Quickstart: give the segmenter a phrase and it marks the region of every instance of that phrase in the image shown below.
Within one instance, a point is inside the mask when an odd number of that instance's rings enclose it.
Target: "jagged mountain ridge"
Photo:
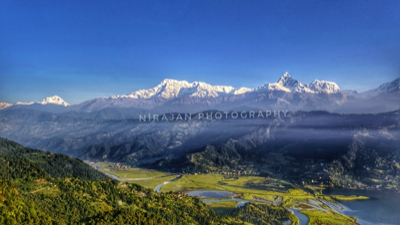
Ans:
[[[0,102],[0,110],[3,109],[8,108],[8,107],[12,106],[12,104],[3,102]]]
[[[0,102],[0,109],[9,108],[7,107],[16,106],[27,106],[36,104],[43,105],[51,104],[54,105],[58,105],[66,107],[70,105],[70,104],[65,101],[60,97],[56,95],[53,96],[44,98],[42,101],[34,102],[16,102],[15,104]]]
[[[252,89],[244,87],[236,89],[230,86],[215,86],[202,82],[197,81],[190,83],[186,81],[179,81],[171,79],[165,79],[158,85],[152,89],[135,91],[126,95],[116,96],[110,96],[110,98],[126,98],[141,99],[160,98],[169,99],[188,96],[202,98],[212,98],[244,94],[250,92],[264,90],[266,86],[268,91],[281,90],[288,92],[326,93],[330,94],[339,92],[340,90],[339,86],[333,82],[315,80],[309,85],[300,82],[292,78],[288,72],[285,72],[280,78],[277,83],[268,84]]]
[[[320,93],[333,94],[339,92],[340,90],[339,86],[336,83],[328,81],[323,81],[315,80],[311,83],[309,85],[304,83],[298,82],[300,81],[293,79],[287,72],[281,76],[277,83],[275,83],[268,86],[282,86],[288,89],[289,92],[310,93]]]
[[[124,95],[119,95],[95,99],[70,107],[77,111],[90,112],[101,110],[110,107],[149,110],[155,113],[178,112],[195,112],[212,109],[225,110],[258,109],[297,110],[326,110],[334,112],[351,112],[356,110],[348,106],[342,107],[343,104],[356,98],[355,94],[340,90],[339,86],[335,82],[315,80],[309,84],[302,83],[292,77],[286,72],[280,77],[276,83],[268,83],[253,89],[245,88],[236,89],[229,86],[214,86],[201,82],[175,81],[177,80],[166,79],[154,88],[146,90],[141,90]],[[384,107],[386,111],[396,110],[400,108],[400,104],[390,104],[389,108]],[[372,109],[369,113],[381,112],[378,107],[368,107]]]
[[[252,89],[243,87],[236,89],[230,86],[215,86],[202,82],[194,82],[180,81],[169,79],[164,80],[154,88],[132,92],[125,95],[118,95],[94,99],[75,105],[70,105],[57,96],[50,97],[36,103],[17,103],[13,105],[2,103],[2,109],[11,107],[30,108],[53,112],[66,112],[70,111],[85,112],[94,112],[112,108],[116,111],[126,108],[135,111],[150,111],[154,113],[181,112],[195,112],[214,109],[221,110],[264,109],[290,110],[294,111],[299,110],[309,111],[314,110],[324,110],[343,113],[375,113],[396,110],[400,108],[400,93],[395,92],[400,90],[400,78],[369,91],[361,93],[351,90],[341,90],[335,82],[315,80],[309,84],[303,83],[293,78],[286,72],[280,77],[276,83],[268,83]]]
[[[146,90],[140,90],[129,94],[124,96],[111,96],[111,98],[122,97],[134,98],[141,99],[156,98],[158,97],[168,99],[187,96],[194,97],[202,98],[211,97],[215,97],[227,95],[234,95],[243,94],[252,90],[248,88],[242,88],[236,89],[230,86],[213,86],[209,84],[202,82],[197,82],[197,81],[190,83],[186,81],[180,81],[169,79],[165,79],[158,85],[152,89]]]

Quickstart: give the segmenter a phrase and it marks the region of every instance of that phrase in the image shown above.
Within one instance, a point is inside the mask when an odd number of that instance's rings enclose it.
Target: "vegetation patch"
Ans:
[[[315,208],[309,205],[305,204],[299,204],[294,207],[301,209],[307,209],[305,210],[310,209],[315,209]]]
[[[339,225],[337,224],[344,225],[358,225],[355,218],[350,217],[331,211],[310,210],[302,210],[298,212],[305,214],[305,215],[310,219],[308,225],[319,225],[323,224],[330,225]]]
[[[331,197],[337,200],[344,201],[364,200],[366,200],[370,199],[369,197],[365,196],[359,196],[353,195],[349,196],[339,195],[334,195]]]
[[[233,212],[237,207],[238,206],[236,206],[238,202],[234,201],[224,201],[226,202],[221,202],[205,203],[213,209],[219,214],[221,215],[228,214],[232,214]]]

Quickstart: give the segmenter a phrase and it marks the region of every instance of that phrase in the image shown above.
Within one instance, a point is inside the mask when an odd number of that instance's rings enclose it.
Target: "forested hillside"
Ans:
[[[3,159],[7,159],[9,164],[18,163],[16,166],[8,165],[7,168],[11,168],[10,173],[14,174],[12,178],[16,179],[19,176],[26,176],[34,178],[39,177],[43,178],[47,174],[54,178],[80,177],[81,179],[88,180],[106,180],[109,178],[102,173],[93,169],[82,161],[65,155],[41,151],[23,147],[17,143],[0,138],[0,153]],[[32,173],[31,171],[27,171],[27,169],[37,171],[34,173],[44,173],[37,176],[32,175],[28,176],[28,172]],[[4,168],[1,171],[5,170],[4,165],[0,165],[0,168]]]
[[[26,224],[147,224],[243,224],[242,217],[247,221],[253,221],[239,212],[238,216],[232,217],[219,215],[213,210],[204,204],[200,199],[177,193],[157,193],[150,189],[131,183],[123,183],[109,178],[81,161],[67,156],[29,149],[5,139],[0,139],[0,224],[15,225]],[[276,223],[276,218],[272,216],[267,220],[262,219],[264,225],[269,220]]]
[[[0,139],[0,177],[1,203],[0,224],[95,224],[99,223],[126,224],[222,224],[221,218],[198,199],[173,193],[169,194],[155,193],[138,185],[122,183],[111,179],[87,165],[80,160],[74,159],[67,156],[29,149],[5,139]]]

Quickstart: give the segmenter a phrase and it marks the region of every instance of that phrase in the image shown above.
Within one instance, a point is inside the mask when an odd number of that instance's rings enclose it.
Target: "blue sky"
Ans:
[[[302,82],[310,83],[315,79],[334,81],[343,89],[367,90],[400,77],[400,1],[338,0],[316,1],[238,1],[234,0],[218,1],[134,1],[123,0],[109,1],[88,1],[3,0],[0,6],[0,102],[35,101],[57,94],[70,103],[79,103],[93,98],[126,93],[155,86],[165,78],[192,81],[202,81],[215,85],[243,86],[253,88],[268,82],[275,82],[286,71]]]

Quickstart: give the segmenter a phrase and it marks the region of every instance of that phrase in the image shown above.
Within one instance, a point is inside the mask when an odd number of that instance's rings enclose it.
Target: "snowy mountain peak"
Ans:
[[[55,96],[45,98],[40,102],[17,102],[13,105],[27,105],[42,104],[40,105],[52,104],[64,106],[68,106],[70,105],[66,102],[60,97],[56,95],[53,95]]]
[[[0,102],[0,110],[7,108],[11,106],[12,106],[12,104],[4,102]]]
[[[310,90],[315,91],[313,92],[320,93],[333,94],[339,92],[340,90],[339,86],[334,82],[326,81],[314,80],[309,86]]]
[[[279,79],[277,83],[269,83],[259,87],[254,90],[261,91],[265,90],[272,91],[280,91],[300,93],[324,93],[331,94],[336,93],[341,90],[336,83],[327,81],[323,81],[315,80],[310,84],[302,83],[297,80],[292,78],[288,72],[285,72]]]
[[[400,90],[400,78],[397,78],[391,82],[385,83],[379,86],[378,88],[374,89],[358,94],[357,97],[364,98],[369,98],[380,95],[381,94],[386,94],[393,91]]]
[[[286,71],[280,78],[278,81],[278,82],[283,79],[286,79],[291,77],[289,73]]]
[[[44,105],[49,104],[53,104],[65,106],[66,106],[70,105],[66,102],[60,97],[56,95],[55,95],[51,97],[48,97],[42,100],[42,102],[37,102],[40,104]]]
[[[381,85],[376,89],[378,89],[383,93],[388,93],[392,91],[400,89],[400,78],[399,78],[395,79],[395,80],[391,82],[385,83]]]
[[[162,85],[176,85],[187,86],[187,84],[190,84],[186,81],[180,81],[172,79],[165,79],[159,84]]]
[[[161,83],[161,84],[165,84],[169,83],[176,82],[176,80],[170,79],[166,78],[168,79],[164,79]]]
[[[282,85],[284,87],[288,89],[292,92],[310,92],[310,91],[307,84],[299,82],[298,80],[292,78],[288,72],[285,72],[280,78],[277,83],[278,85]]]
[[[298,81],[294,79],[293,79],[288,72],[285,72],[279,79],[277,83],[282,85],[285,86],[285,84],[290,83],[294,81]]]
[[[15,105],[31,105],[35,103],[36,102],[16,102]]]

